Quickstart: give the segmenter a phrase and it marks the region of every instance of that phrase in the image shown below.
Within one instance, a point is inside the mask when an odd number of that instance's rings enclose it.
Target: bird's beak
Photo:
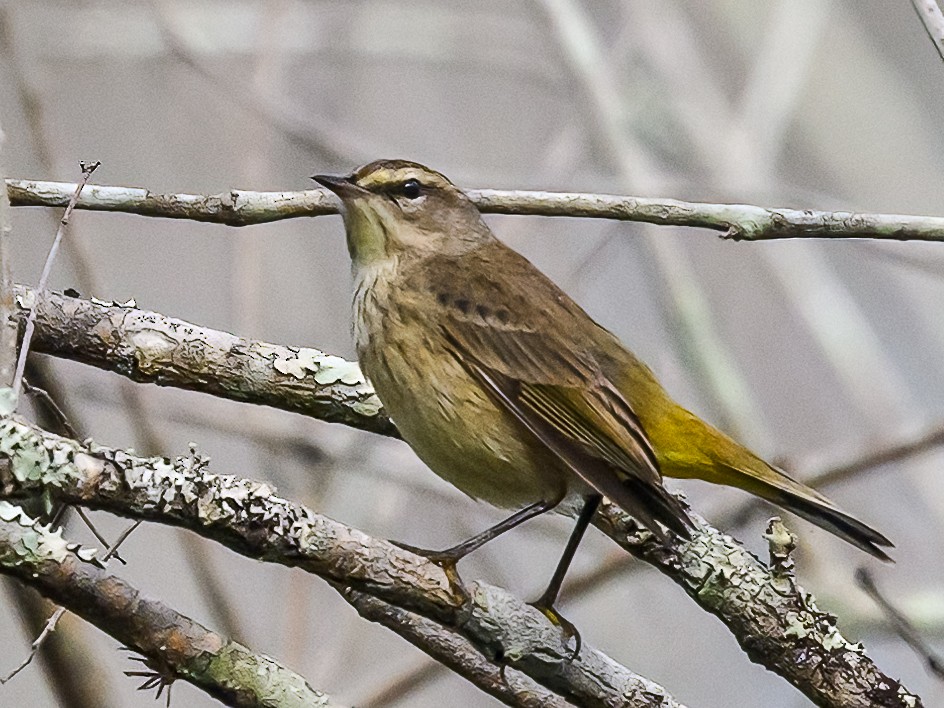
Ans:
[[[321,175],[315,175],[310,178],[342,198],[355,195],[366,191],[354,182],[351,176]]]

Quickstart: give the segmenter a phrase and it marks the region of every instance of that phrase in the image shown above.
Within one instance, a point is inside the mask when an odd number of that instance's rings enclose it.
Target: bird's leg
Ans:
[[[500,535],[524,522],[556,507],[560,503],[561,497],[551,502],[542,500],[531,504],[521,509],[502,521],[463,542],[442,551],[432,551],[415,547],[392,540],[394,545],[424,557],[442,567],[447,576],[452,590],[463,599],[463,604],[470,600],[470,596],[461,581],[456,570],[456,564],[462,558]]]
[[[560,498],[553,501],[539,501],[522,508],[507,518],[478,534],[450,548],[440,551],[434,551],[418,548],[394,541],[394,545],[422,556],[442,566],[454,566],[462,558],[488,542],[526,521],[554,508],[561,502]]]
[[[581,646],[581,637],[579,632],[573,624],[557,612],[554,606],[560,591],[562,584],[579,545],[602,500],[602,495],[589,495],[584,498],[584,504],[577,518],[576,524],[548,586],[542,595],[535,601],[530,604],[539,610],[553,623],[561,627],[568,645],[572,637],[575,643],[574,649],[567,661],[573,661],[579,654]]]

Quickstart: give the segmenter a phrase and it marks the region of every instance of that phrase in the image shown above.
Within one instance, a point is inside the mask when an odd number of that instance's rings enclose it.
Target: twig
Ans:
[[[47,256],[36,290],[40,296],[45,292],[48,279],[67,225],[82,192],[93,172],[101,165],[100,161],[90,163],[80,162],[83,178],[75,187],[73,194],[68,203]],[[30,315],[26,321],[12,386],[15,399],[20,389],[35,323],[35,315]]]
[[[81,437],[73,426],[64,412],[49,393],[45,389],[32,385],[25,375],[22,381],[23,388],[26,394],[33,396],[42,400],[44,404],[57,423],[68,437],[76,438],[77,439]]]
[[[60,606],[53,613],[49,618],[41,632],[33,642],[26,658],[9,674],[5,677],[0,677],[0,685],[7,683],[15,676],[29,665],[49,634],[54,631],[59,620],[65,612],[65,608]]]
[[[116,539],[107,549],[101,559],[103,563],[106,562],[113,557],[116,557],[119,546],[143,523],[141,520],[136,520],[120,533]]]
[[[586,193],[480,189],[465,191],[483,213],[613,219],[650,223],[658,225],[703,228],[722,232],[722,236],[734,240],[762,240],[796,238],[944,241],[944,217],[789,209],[751,205],[690,202],[673,199]],[[75,206],[80,209],[129,213],[153,217],[184,219],[238,226],[266,223],[289,218],[308,217],[337,213],[337,204],[326,190],[267,192],[237,190],[211,195],[187,194],[153,194],[146,189],[90,184]],[[76,184],[8,178],[7,187],[12,206],[60,207],[66,204]]]
[[[922,660],[929,671],[939,679],[944,680],[944,661],[928,644],[907,617],[890,602],[878,588],[871,571],[861,566],[856,572],[855,577],[858,584],[880,608],[898,635]]]
[[[95,537],[107,550],[107,554],[106,560],[113,557],[123,565],[127,565],[126,561],[117,554],[117,545],[110,544],[95,526],[87,514],[81,506],[75,506],[73,507],[80,518]],[[65,505],[61,505],[59,513],[64,513],[69,507]],[[55,520],[49,524],[54,528],[59,525],[58,520]],[[136,523],[131,526],[136,527]],[[122,542],[125,539],[121,538]]]
[[[35,660],[39,665],[31,670],[36,671],[41,669],[54,696],[53,701],[60,708],[119,708],[121,702],[114,698],[113,674],[106,665],[99,647],[89,645],[87,628],[76,622],[65,621],[58,624],[55,631],[45,641]],[[56,607],[33,589],[13,578],[6,578],[3,583],[7,593],[6,601],[10,607],[15,609],[23,631],[29,638],[38,636]],[[44,680],[38,674],[29,680]]]
[[[0,387],[11,386],[15,376],[17,340],[17,329],[10,319],[15,309],[11,269],[12,248],[11,243],[12,231],[10,202],[7,194],[0,194]],[[16,391],[12,389],[4,392],[8,400],[0,402],[0,406],[9,410],[15,407]],[[0,152],[2,150],[5,139],[2,128],[0,126]],[[3,174],[2,163],[0,161],[0,178]]]
[[[940,57],[944,60],[944,16],[936,0],[912,0],[912,3],[928,35],[935,47]]]

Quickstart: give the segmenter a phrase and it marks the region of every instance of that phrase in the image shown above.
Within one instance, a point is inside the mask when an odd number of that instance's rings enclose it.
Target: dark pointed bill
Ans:
[[[340,197],[364,192],[364,190],[352,181],[351,176],[323,175],[318,174],[310,177],[315,181]]]

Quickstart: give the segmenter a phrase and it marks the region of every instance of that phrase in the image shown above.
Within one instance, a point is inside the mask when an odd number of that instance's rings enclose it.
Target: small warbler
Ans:
[[[360,364],[403,437],[432,470],[470,496],[516,512],[506,520],[445,551],[425,553],[441,563],[451,563],[523,521],[556,507],[577,513],[577,524],[547,590],[534,604],[576,634],[576,630],[552,609],[566,570],[603,495],[663,540],[669,532],[689,538],[691,522],[682,503],[662,486],[662,476],[700,479],[739,488],[806,518],[878,558],[889,560],[881,547],[893,545],[883,535],[845,513],[823,495],[793,479],[670,399],[649,369],[530,262],[495,237],[470,199],[441,174],[414,162],[381,159],[344,176],[319,175],[312,178],[339,196],[354,276],[354,331]]]

